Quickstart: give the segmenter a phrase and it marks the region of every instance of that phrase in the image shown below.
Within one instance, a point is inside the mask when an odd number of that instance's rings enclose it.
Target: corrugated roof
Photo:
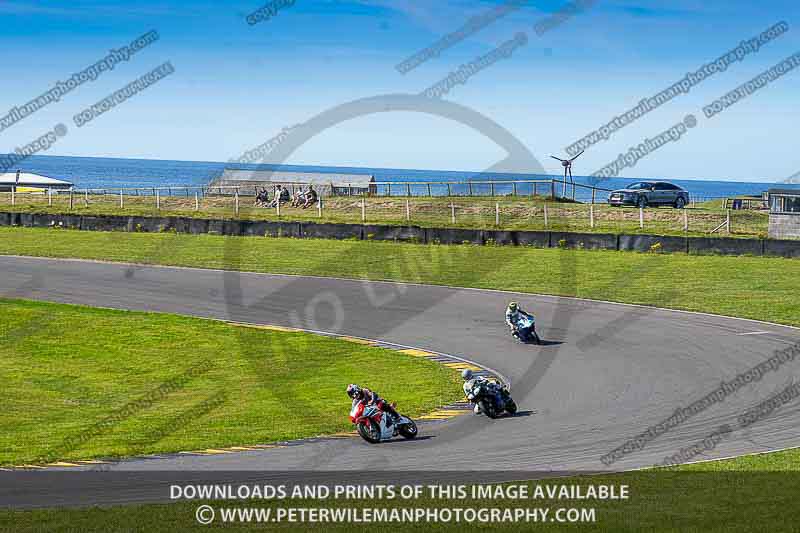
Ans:
[[[800,196],[800,188],[793,189],[789,188],[781,189],[773,188],[768,190],[768,195],[783,195]]]
[[[368,187],[370,183],[374,181],[374,176],[368,175],[329,173],[274,171],[261,171],[226,169],[221,176],[214,182],[231,182],[235,181],[273,183],[295,183],[327,185],[332,184],[337,187]]]
[[[24,172],[20,172],[19,186],[52,186],[67,187],[72,186],[72,183],[32,173]],[[5,185],[14,185],[16,182],[16,172],[9,172],[0,174],[0,184]]]

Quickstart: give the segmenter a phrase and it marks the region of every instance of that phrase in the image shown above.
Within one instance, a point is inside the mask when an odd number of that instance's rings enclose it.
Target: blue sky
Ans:
[[[393,66],[458,28],[468,19],[504,2],[500,0],[297,0],[270,19],[251,26],[244,19],[264,2],[140,2],[82,1],[66,8],[63,2],[0,1],[4,76],[0,115],[28,101],[148,30],[157,30],[162,38],[115,68],[0,133],[0,151],[5,152],[28,143],[62,122],[70,129],[46,154],[226,161],[278,134],[282,128],[303,122],[342,103],[378,95],[419,92],[523,31],[529,43],[452,89],[444,98],[488,116],[527,146],[548,172],[561,171],[548,154],[563,156],[565,147],[638,103],[779,21],[786,21],[791,29],[749,56],[594,146],[575,165],[576,174],[589,174],[617,158],[621,152],[669,128],[690,113],[698,116],[697,128],[619,173],[624,176],[775,181],[800,172],[795,133],[799,121],[800,67],[710,120],[704,117],[701,108],[800,49],[800,6],[787,0],[628,1],[604,0],[539,37],[532,26],[568,2],[534,0],[403,76]],[[331,127],[301,146],[285,163],[295,164],[484,170],[506,156],[505,151],[474,128],[437,116],[411,111],[366,115]],[[173,63],[175,73],[78,129],[71,117],[166,61]]]

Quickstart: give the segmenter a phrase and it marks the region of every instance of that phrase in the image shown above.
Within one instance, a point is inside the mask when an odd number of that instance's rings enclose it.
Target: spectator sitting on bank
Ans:
[[[275,195],[273,200],[268,207],[277,207],[278,203],[282,204],[290,201],[290,194],[288,189],[283,187],[282,185],[278,184],[275,189]]]
[[[269,196],[268,192],[265,188],[261,188],[257,193],[255,202],[256,206],[260,207],[264,207],[268,206],[269,202]]]
[[[314,190],[312,185],[309,185],[308,189],[305,194],[303,203],[301,207],[305,209],[315,204],[318,200],[318,193]]]
[[[292,199],[291,204],[292,207],[299,207],[303,204],[304,200],[306,194],[301,187],[295,193]]]

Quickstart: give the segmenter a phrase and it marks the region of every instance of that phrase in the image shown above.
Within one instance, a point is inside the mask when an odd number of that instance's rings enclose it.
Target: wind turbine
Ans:
[[[575,156],[570,159],[562,159],[551,155],[550,157],[557,160],[561,162],[561,163],[564,168],[564,184],[562,193],[565,194],[566,192],[567,177],[569,177],[570,183],[572,184],[573,192],[573,199],[574,197],[574,180],[572,174],[572,162],[576,160],[586,150],[583,150]]]

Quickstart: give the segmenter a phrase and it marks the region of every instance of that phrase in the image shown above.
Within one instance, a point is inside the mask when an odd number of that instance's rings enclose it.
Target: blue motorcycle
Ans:
[[[535,329],[535,318],[531,315],[523,315],[516,323],[517,329],[511,333],[513,336],[523,343],[534,343],[538,345],[542,343]]]

